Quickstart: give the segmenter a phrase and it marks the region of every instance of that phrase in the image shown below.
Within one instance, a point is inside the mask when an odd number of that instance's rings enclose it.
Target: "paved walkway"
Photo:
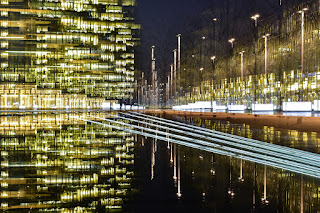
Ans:
[[[293,129],[302,131],[315,132],[320,132],[320,117],[303,116],[306,114],[303,114],[296,116],[300,114],[287,115],[285,114],[268,115],[247,113],[232,113],[218,112],[214,113],[210,112],[190,112],[184,111],[162,110],[144,110],[143,112],[147,114],[151,114],[162,115],[167,117],[174,116],[179,116],[199,118],[203,119],[224,120],[229,121],[233,123],[243,123],[259,127],[268,126],[272,126],[276,128],[289,129]]]

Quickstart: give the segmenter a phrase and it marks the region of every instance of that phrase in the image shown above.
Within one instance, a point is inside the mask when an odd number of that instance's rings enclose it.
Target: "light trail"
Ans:
[[[305,151],[273,144],[268,143],[260,141],[239,136],[221,132],[204,128],[183,123],[179,122],[148,115],[143,114],[135,112],[132,113],[140,115],[143,117],[148,117],[146,118],[141,118],[144,119],[150,118],[154,119],[153,122],[157,122],[165,125],[190,131],[200,130],[201,134],[205,134],[211,136],[218,137],[223,139],[227,139],[231,140],[233,137],[233,140],[240,143],[249,144],[256,147],[267,149],[274,151],[288,154],[296,156],[296,157],[308,159],[314,161],[318,161],[320,164],[320,155],[318,154],[313,153]],[[122,113],[130,116],[134,116],[132,114],[126,113]]]
[[[119,117],[115,115],[108,114],[106,115],[117,117],[121,119],[127,120],[129,121],[147,125],[162,129],[172,131],[170,132],[175,132],[180,134],[187,135],[198,138],[203,138],[201,139],[209,140],[215,144],[219,143],[222,144],[232,147],[236,147],[247,150],[252,151],[263,154],[267,154],[276,157],[288,160],[295,161],[302,162],[306,164],[311,165],[316,167],[320,167],[320,163],[316,161],[311,160],[307,159],[301,159],[291,155],[287,153],[280,153],[272,150],[268,150],[258,147],[254,147],[247,144],[237,143],[230,141],[229,142],[230,138],[224,138],[225,140],[218,139],[213,137],[204,136],[200,134],[196,133],[193,133],[180,130],[174,128],[170,128],[163,126],[158,125],[137,120],[123,117]],[[94,117],[97,118],[99,117]]]
[[[293,172],[310,176],[320,178],[319,169],[317,172],[308,170],[305,167],[299,168],[296,167],[291,164],[285,164],[282,160],[274,161],[270,161],[269,157],[258,154],[253,154],[253,156],[249,156],[242,154],[237,154],[233,152],[219,149],[200,144],[197,144],[193,142],[187,142],[181,139],[179,140],[174,139],[165,137],[158,135],[162,132],[157,131],[157,135],[122,127],[117,126],[109,124],[102,123],[95,121],[84,119],[79,119],[91,123],[104,126],[113,128],[131,133],[137,134],[148,137],[152,138],[156,138],[163,141],[167,141],[181,145],[193,148],[210,152],[217,154],[238,158],[274,167],[287,170]],[[123,125],[126,123],[117,122],[112,120],[106,119],[108,121],[112,123],[120,123]],[[131,129],[135,127],[135,125],[131,125]],[[130,124],[126,124],[126,125],[130,127]],[[157,130],[153,130],[154,133]],[[267,157],[264,159],[262,158]]]
[[[215,148],[220,148],[220,149],[233,152],[237,154],[241,154],[253,157],[260,158],[271,161],[278,162],[280,161],[281,163],[290,165],[295,166],[301,168],[307,169],[314,172],[320,172],[320,171],[319,167],[312,166],[308,165],[305,161],[300,161],[299,159],[301,158],[292,158],[294,159],[288,161],[284,159],[280,156],[274,157],[270,156],[265,153],[258,154],[260,153],[254,152],[257,150],[247,151],[240,149],[238,149],[227,146],[223,146],[219,144],[207,142],[207,141],[200,140],[193,138],[185,137],[180,135],[170,134],[171,136],[172,137],[186,141],[195,143]],[[160,131],[135,125],[125,123],[112,120],[108,119],[103,119],[103,120],[126,126],[131,127],[142,130],[152,132],[157,135],[159,134],[167,136],[167,133],[165,132]],[[93,117],[96,118],[100,118],[98,117]],[[151,124],[147,124],[150,125],[151,127]],[[274,156],[276,156],[275,153]]]

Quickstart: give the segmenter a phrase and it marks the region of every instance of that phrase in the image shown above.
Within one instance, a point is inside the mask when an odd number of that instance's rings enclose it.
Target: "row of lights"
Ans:
[[[302,18],[301,31],[302,36],[301,41],[301,70],[303,73],[304,55],[304,17],[305,13],[308,9],[309,8],[304,8],[301,10],[297,12],[300,13]],[[267,76],[267,67],[268,51],[267,53],[268,38],[272,35],[268,33],[266,34],[261,37],[265,39],[265,73]],[[244,55],[245,51],[243,50],[239,52],[241,59],[241,79],[243,79],[244,75]],[[251,16],[251,18],[254,22],[254,25],[257,29],[258,23],[258,21],[261,16],[258,14],[254,14],[256,15]],[[171,85],[173,88],[173,80],[172,69],[171,72],[171,79],[169,74],[168,81],[168,85],[170,85],[170,79],[171,81]],[[237,40],[234,38],[232,38],[227,41],[231,44],[231,48],[235,47],[234,46],[234,42]],[[211,56],[210,58],[213,64],[215,63],[216,57],[217,56]],[[178,40],[178,45],[180,48],[180,42],[181,34],[179,34],[178,36],[177,34]],[[202,66],[200,69],[199,69],[201,73],[205,70]],[[216,22],[220,19],[215,18],[211,19],[215,22]],[[206,38],[204,35],[202,38],[204,41]],[[177,50],[174,50],[174,51],[176,55]],[[192,58],[196,57],[192,54]],[[280,1],[280,6],[281,4],[281,0]],[[173,68],[173,66],[170,67]]]
[[[304,18],[305,12],[309,9],[307,8],[303,8],[303,9],[298,11],[298,13],[300,13],[302,17],[302,24],[301,28],[302,34],[302,49],[301,54],[302,72],[303,70],[303,60],[304,42]],[[272,35],[268,33],[264,35],[261,37],[265,39],[265,74],[267,74],[267,40],[269,36],[271,36]],[[256,28],[258,25],[258,19],[260,18],[260,14],[256,14],[251,17],[251,18],[254,22]],[[240,51],[239,53],[241,56],[241,78],[243,78],[243,53],[244,55],[245,51]],[[227,41],[231,44],[231,48],[235,47],[234,46],[235,38],[232,38]],[[217,56],[213,56],[209,59],[211,59],[214,64],[214,62]],[[219,20],[216,18],[213,19],[214,23],[215,22]],[[200,68],[201,73],[204,69],[205,68]],[[207,39],[205,38],[207,37],[202,37],[203,40]],[[194,57],[194,55],[191,56]],[[280,4],[281,6],[281,3]]]

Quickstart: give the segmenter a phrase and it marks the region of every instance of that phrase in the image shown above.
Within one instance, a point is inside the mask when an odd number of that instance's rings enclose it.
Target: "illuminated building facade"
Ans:
[[[199,45],[206,46],[200,42],[194,49],[189,50],[188,54],[195,54],[195,58],[188,57],[184,64],[183,82],[192,86],[185,88],[185,96],[180,98],[179,103],[188,103],[201,100],[205,101],[215,100],[218,105],[245,105],[247,109],[251,109],[253,104],[274,104],[278,110],[283,110],[283,102],[305,102],[318,103],[320,99],[320,78],[319,35],[320,23],[319,14],[320,0],[302,1],[289,0],[281,5],[275,5],[279,9],[279,13],[265,17],[262,13],[256,28],[250,16],[241,19],[235,18],[230,21],[234,24],[231,30],[239,31],[238,35],[231,35],[236,38],[234,47],[226,46],[227,40],[217,40],[217,57],[213,64],[210,58],[213,54],[200,57],[199,50]],[[250,26],[247,31],[239,30],[236,23],[248,21]],[[217,25],[217,35],[225,35],[222,30],[225,23],[221,20]],[[206,67],[201,75],[192,74],[201,67]],[[213,49],[215,40],[210,41],[205,44]],[[303,22],[302,18],[301,9],[305,12]],[[227,48],[227,54],[220,51]],[[207,26],[207,31],[211,28]],[[302,52],[302,43],[304,47]]]
[[[134,74],[135,70],[134,61],[134,47],[137,41],[135,35],[140,26],[134,22],[133,13],[135,0],[100,0],[89,1],[83,0],[79,1],[69,0],[65,1],[37,0],[15,2],[3,0],[0,7],[1,22],[0,51],[1,60],[0,75],[0,105],[2,109],[25,108],[100,108],[102,101],[117,100],[128,100],[133,98],[134,88]],[[38,94],[47,94],[40,98]]]
[[[180,97],[180,103],[187,103],[206,100],[206,101],[210,101],[212,96],[218,105],[237,104],[244,104],[245,106],[249,106],[256,101],[259,103],[273,103],[280,109],[282,101],[293,101],[298,102],[303,100],[312,102],[312,103],[320,99],[319,91],[320,79],[320,72],[312,72],[303,74],[300,70],[296,71],[292,70],[293,71],[281,73],[281,76],[271,73],[267,75],[263,74],[245,76],[243,80],[239,77],[217,80],[212,86],[211,81],[205,81],[201,82],[201,86],[193,88],[193,91],[184,94],[184,96]]]

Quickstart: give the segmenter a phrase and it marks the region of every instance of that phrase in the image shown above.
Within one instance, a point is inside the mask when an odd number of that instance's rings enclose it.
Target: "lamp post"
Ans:
[[[166,98],[167,106],[171,105],[170,104],[170,73],[167,77],[168,82],[167,80],[166,94]]]
[[[202,88],[201,90],[202,82],[203,78],[202,73],[204,69],[203,67],[199,69],[201,73],[200,84],[200,96],[202,96]],[[201,98],[200,99],[201,101]]]
[[[144,89],[145,91],[144,78],[144,72],[142,72],[142,74],[141,79],[142,77],[141,86],[141,99],[142,99],[140,104],[139,105],[145,106],[145,93]]]
[[[171,64],[170,67],[170,101],[173,106],[173,102],[172,102],[174,94],[173,96],[173,64]]]
[[[245,51],[243,51],[239,52],[239,53],[241,57],[241,77],[240,82],[243,82],[244,83],[244,87],[245,91],[246,91],[245,87],[246,89],[246,83],[244,81],[244,55]],[[241,96],[241,100],[243,97],[244,96]]]
[[[174,55],[174,62],[173,66],[174,78],[174,98],[175,100],[173,101],[176,101],[177,97],[177,51],[176,49],[173,51]]]
[[[181,93],[180,89],[181,85],[181,81],[180,83],[181,79],[181,34],[178,34],[177,37],[178,47],[177,52],[178,56],[177,61],[178,64],[177,65],[178,78],[177,83],[178,81],[177,85],[178,83],[178,97],[180,97]]]
[[[194,79],[194,75],[196,72],[195,56],[196,55],[192,54],[193,64],[193,70],[191,78],[192,76],[192,85],[194,86],[195,85],[193,81]]]
[[[267,71],[267,67],[268,51],[268,37],[271,35],[269,34],[265,34],[263,37],[265,41],[265,76],[266,80],[265,84],[267,88],[269,85],[269,83]],[[265,101],[264,101],[266,104],[267,100],[267,94],[263,94],[265,95]],[[271,98],[272,100],[272,97]]]
[[[145,80],[144,85],[145,94],[144,99],[144,107],[147,108],[148,104],[148,84],[147,80]]]
[[[265,39],[265,74],[267,78],[267,63],[268,51],[267,49],[268,45],[267,47],[268,43],[268,38],[270,35],[271,34],[266,34],[262,37]]]
[[[259,14],[256,14],[252,16],[251,19],[254,20],[254,27],[255,25],[254,33],[255,31],[254,36],[254,56],[255,60],[254,67],[254,95],[253,99],[254,105],[256,101],[256,91],[257,87],[256,83],[257,73],[257,43],[258,25],[258,20],[260,16]]]
[[[304,36],[305,28],[304,30],[305,26],[304,28],[305,22],[305,13],[308,9],[309,8],[304,8],[301,10],[297,12],[301,14],[301,70],[303,73],[304,69]]]
[[[258,22],[258,18],[261,16],[258,14],[256,14],[252,16],[251,19],[253,19],[255,23],[255,27],[257,27]]]
[[[228,41],[231,45],[230,56],[231,54],[230,61],[230,65],[229,76],[228,76],[230,79],[230,83],[231,85],[231,80],[230,76],[231,77],[233,73],[232,69],[233,71],[233,51],[235,39],[233,38],[229,39]],[[229,89],[229,101],[228,99],[229,105],[231,101],[234,103],[235,99],[235,97],[231,97],[231,96],[230,91]],[[231,100],[230,102],[230,97],[231,99]]]
[[[246,51],[242,51],[239,53],[241,57],[241,80],[243,80],[244,76],[244,65],[243,58],[244,60],[243,56],[245,52]]]
[[[210,59],[211,59],[213,63],[214,65],[214,61],[216,58],[216,56],[212,56]]]
[[[304,38],[305,26],[304,28],[305,22],[305,13],[308,9],[309,8],[304,8],[301,10],[297,12],[301,14],[301,73],[305,72],[304,71]],[[300,100],[301,98],[303,102],[303,95],[302,80],[302,76],[301,78],[301,82],[300,95]]]
[[[233,51],[234,46],[235,38],[232,38],[227,41],[231,44],[231,51],[230,56],[231,54],[230,65],[230,72],[231,72],[233,65],[232,63]]]
[[[213,86],[214,84],[213,79],[215,67],[215,62],[216,56],[212,56],[210,59],[212,60],[213,71],[212,75],[211,84],[212,85],[211,88],[211,112],[213,112],[213,99],[214,91]]]
[[[203,36],[202,39],[204,42],[204,46],[203,57],[204,61],[203,59],[203,66],[205,66],[201,69],[203,70],[201,71],[206,70],[206,60],[207,52],[206,43],[207,37],[205,36]],[[206,73],[201,72],[201,84],[204,81],[206,81]],[[202,88],[204,95],[205,93],[206,84],[204,84],[204,88]],[[203,76],[204,74],[204,78]]]
[[[157,106],[157,87],[156,82],[157,78],[156,67],[155,50],[155,46],[153,46],[151,47],[152,51],[151,55],[152,61],[152,105],[155,109]]]
[[[232,49],[234,47],[234,43],[235,39],[233,38],[229,39],[228,41],[231,45]]]

